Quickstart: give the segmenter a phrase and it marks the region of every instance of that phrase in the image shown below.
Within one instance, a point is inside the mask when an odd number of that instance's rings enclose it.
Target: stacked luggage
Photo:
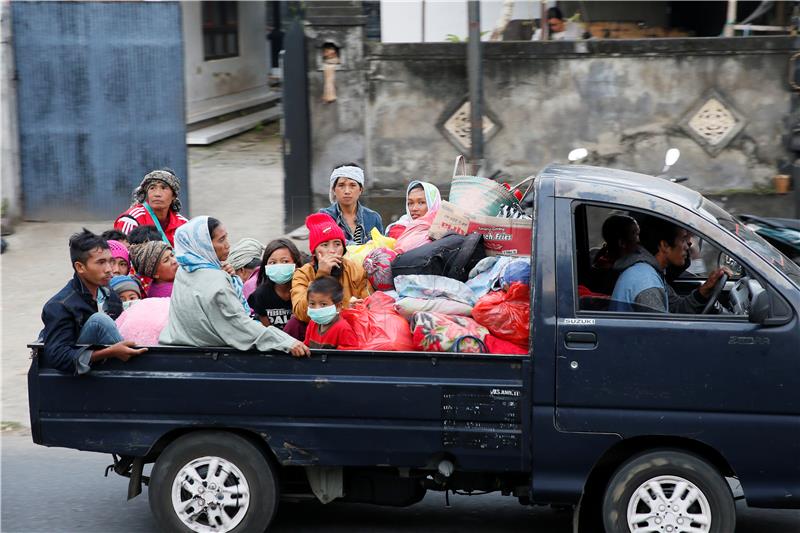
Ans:
[[[414,221],[396,240],[376,234],[367,245],[348,247],[348,257],[362,261],[369,280],[376,293],[342,313],[354,329],[360,341],[359,350],[450,351],[470,353],[525,354],[529,352],[531,253],[533,222],[524,212],[517,197],[509,190],[489,179],[470,176],[456,176],[451,187],[450,202],[442,202],[442,207]]]

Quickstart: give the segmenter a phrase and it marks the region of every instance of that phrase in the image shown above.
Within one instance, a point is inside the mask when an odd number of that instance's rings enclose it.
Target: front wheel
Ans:
[[[151,509],[161,529],[168,532],[227,533],[262,531],[267,528],[276,511],[279,494],[275,473],[270,463],[259,449],[248,440],[236,434],[221,432],[203,431],[186,435],[171,443],[158,458],[154,466],[149,486],[149,501]]]
[[[644,531],[662,533],[729,533],[735,530],[735,507],[732,494],[725,480],[711,465],[691,454],[669,450],[650,452],[634,457],[619,468],[607,486],[603,503],[603,519],[607,533],[626,533]]]

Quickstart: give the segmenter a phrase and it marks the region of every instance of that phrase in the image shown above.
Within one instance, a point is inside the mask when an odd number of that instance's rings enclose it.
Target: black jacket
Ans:
[[[75,347],[83,326],[90,316],[98,312],[97,301],[83,284],[76,273],[70,282],[44,305],[42,316],[44,326],[39,338],[44,342],[43,358],[39,361],[41,366],[48,367],[72,374],[77,373],[77,361],[81,354],[86,351],[86,347]],[[122,303],[116,293],[107,287],[100,287],[106,296],[104,312],[115,320],[122,312]]]

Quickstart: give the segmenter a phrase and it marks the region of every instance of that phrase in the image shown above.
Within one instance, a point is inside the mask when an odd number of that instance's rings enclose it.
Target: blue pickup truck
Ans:
[[[33,345],[29,389],[32,436],[37,444],[113,454],[113,471],[129,478],[129,498],[147,485],[152,512],[164,531],[262,531],[268,527],[282,499],[314,497],[324,503],[342,501],[404,506],[420,501],[428,490],[476,493],[499,491],[526,504],[548,504],[575,508],[575,531],[734,532],[736,515],[729,479],[738,479],[749,507],[800,508],[800,269],[724,210],[685,187],[658,178],[609,169],[573,165],[548,167],[541,172],[526,200],[534,216],[529,355],[436,353],[316,351],[306,360],[279,353],[245,353],[230,348],[156,347],[125,364],[112,359],[82,376],[66,375],[39,364],[42,345]],[[719,281],[702,315],[614,312],[583,291],[604,217],[620,212],[665,218],[693,233],[697,252],[691,268],[671,283],[678,294],[689,294],[718,265],[728,266],[732,275]]]

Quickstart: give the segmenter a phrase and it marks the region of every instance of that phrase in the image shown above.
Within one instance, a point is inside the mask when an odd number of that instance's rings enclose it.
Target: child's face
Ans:
[[[114,276],[127,275],[129,274],[130,268],[128,261],[123,258],[117,257],[111,259],[111,263],[112,273]]]
[[[337,239],[332,240],[321,243],[317,246],[314,252],[318,260],[322,259],[323,257],[330,256],[341,258],[344,254],[344,246],[341,240]]]
[[[309,308],[314,309],[318,309],[335,305],[338,313],[342,307],[342,303],[335,304],[330,294],[318,293],[313,292],[308,294],[308,302]]]
[[[140,299],[138,294],[134,291],[130,290],[126,291],[124,291],[119,294],[120,299],[124,302],[131,301],[139,300]]]

